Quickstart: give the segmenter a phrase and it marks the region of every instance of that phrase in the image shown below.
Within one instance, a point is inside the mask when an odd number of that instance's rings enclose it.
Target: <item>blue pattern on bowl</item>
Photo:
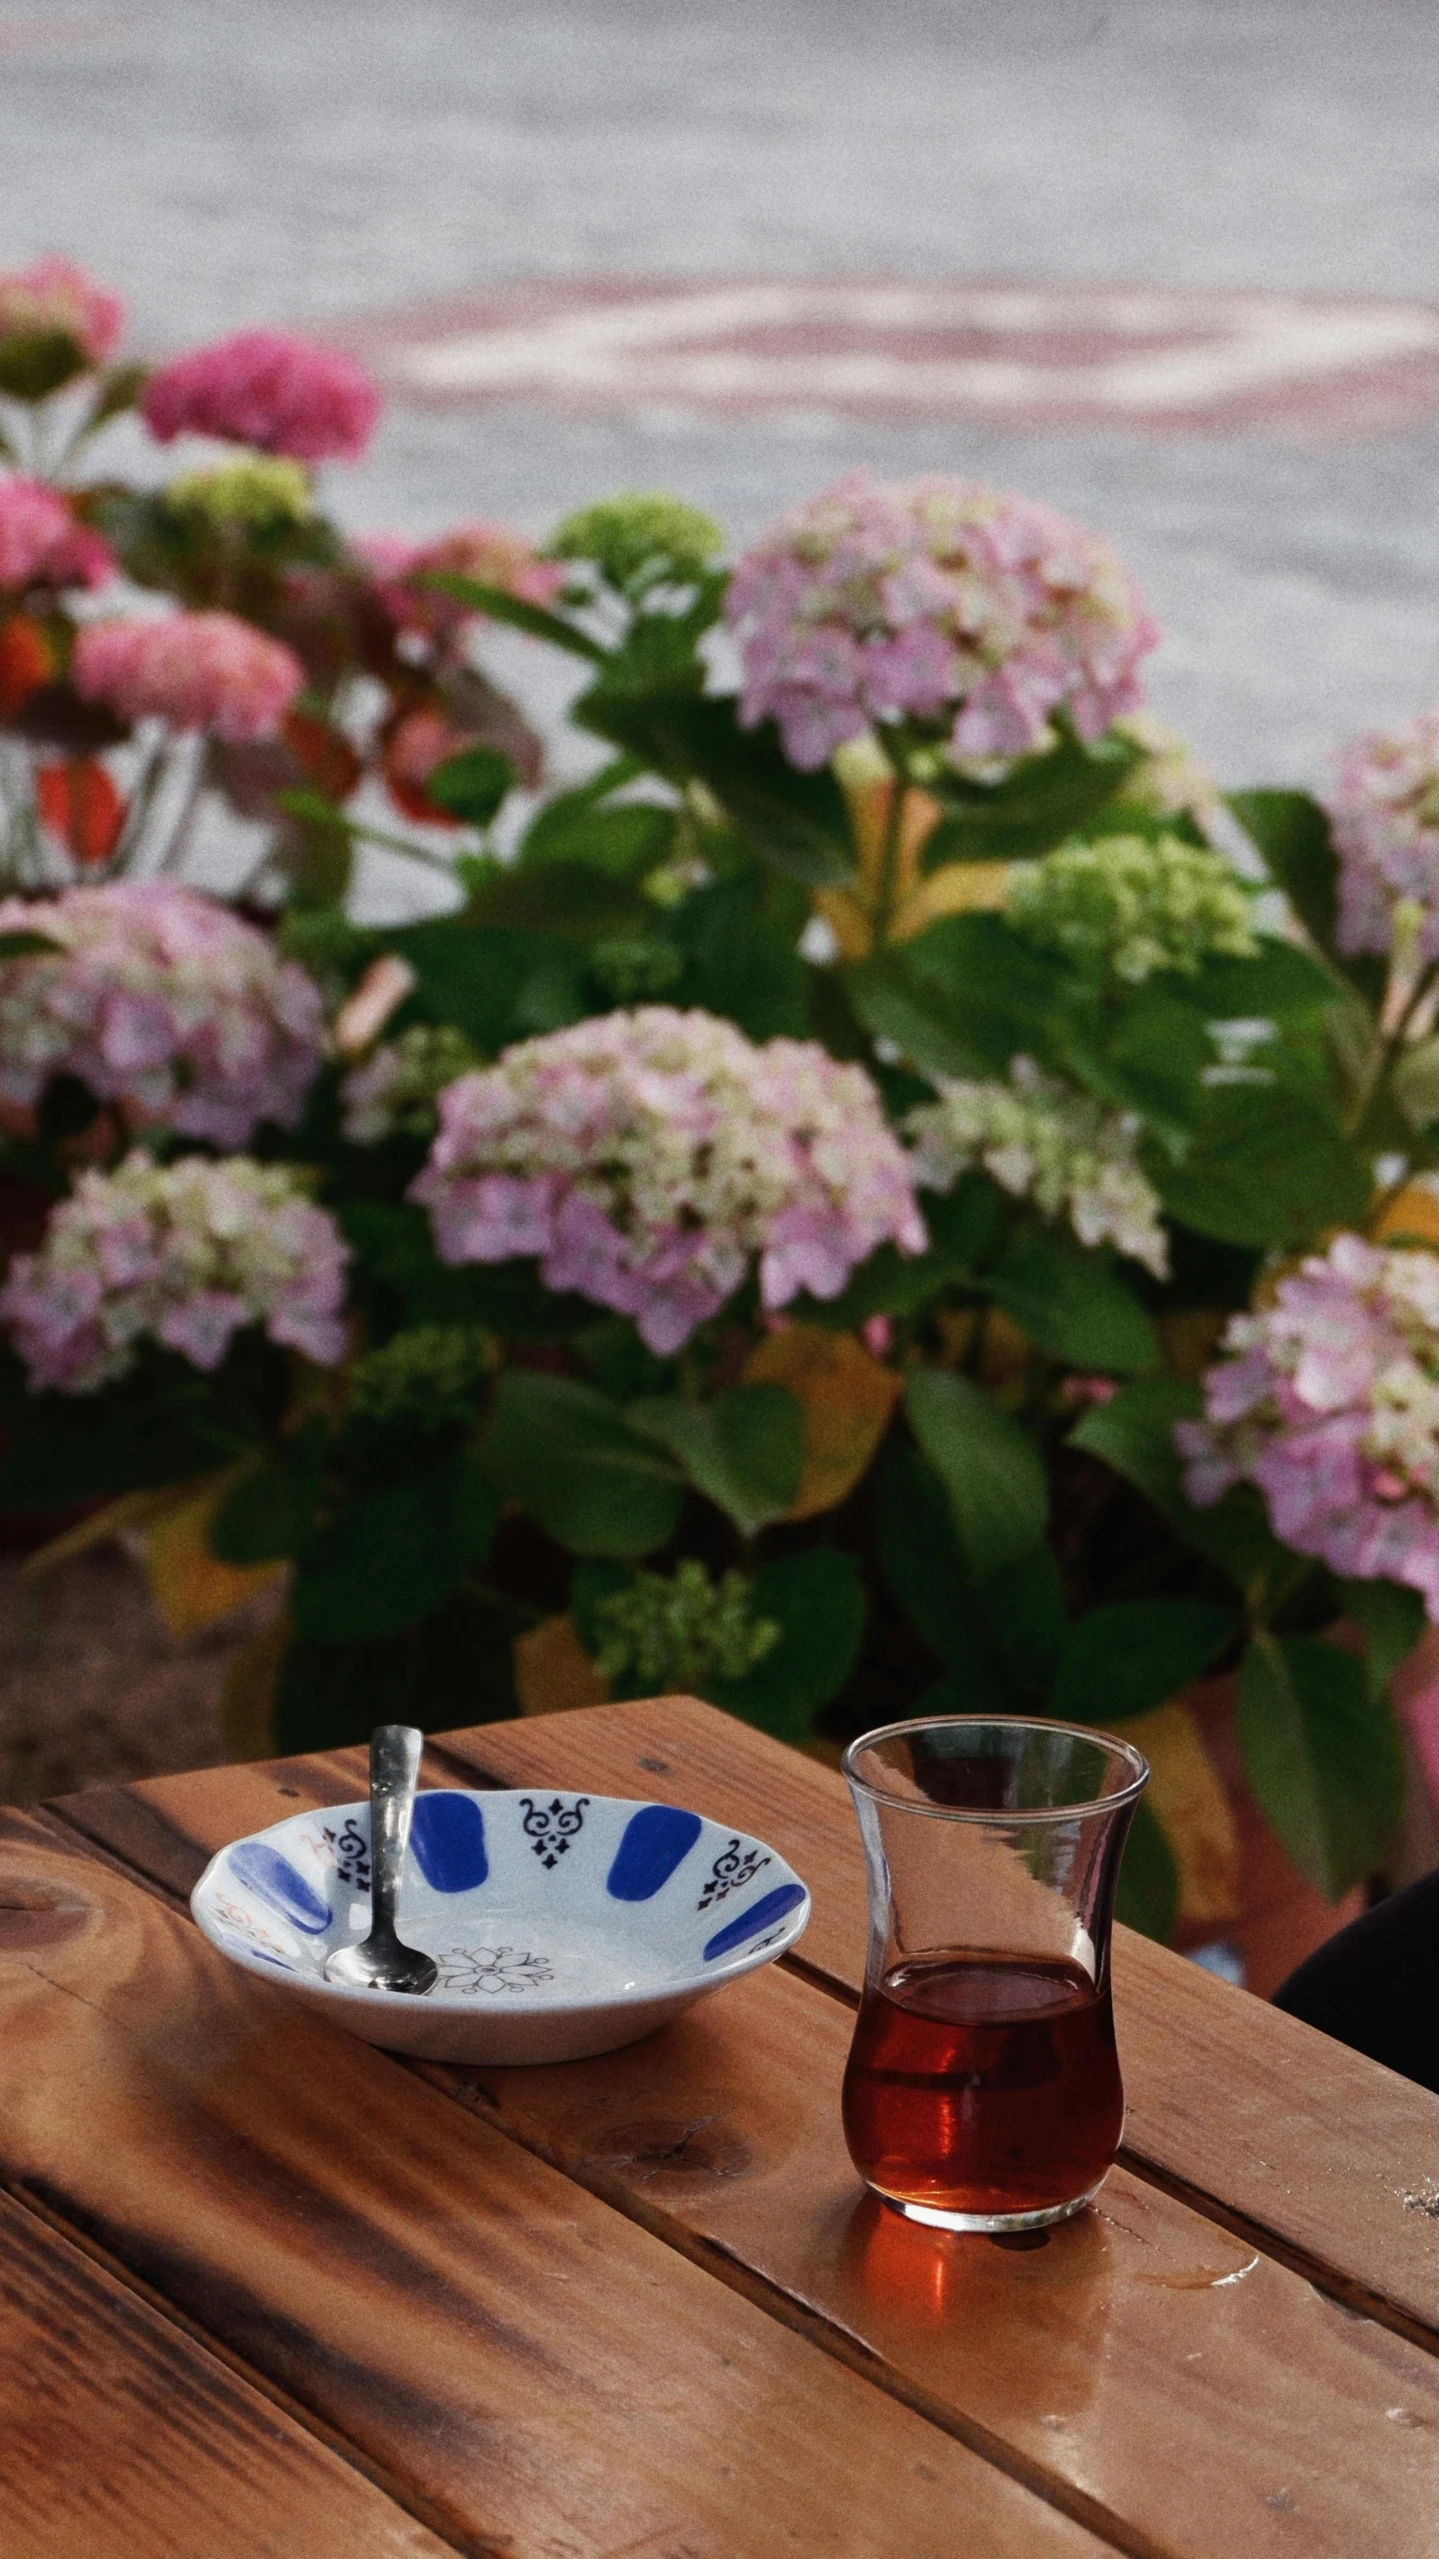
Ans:
[[[398,1913],[401,1936],[436,1960],[436,1981],[428,1994],[406,1998],[325,1981],[327,1957],[368,1930],[370,1918],[369,1812],[365,1803],[313,1808],[218,1853],[195,1889],[191,1903],[202,1930],[227,1957],[366,2040],[432,2060],[522,2065],[569,2059],[614,2049],[678,2016],[698,1999],[786,1951],[807,1923],[808,1893],[777,1850],[684,1808],[586,1793],[459,1788],[423,1792],[417,1800]]]
[[[411,1835],[412,1852],[426,1881],[437,1893],[456,1894],[476,1889],[485,1882],[489,1871],[482,1807],[471,1794],[435,1790],[417,1796]]]
[[[703,1950],[703,1960],[708,1964],[732,1952],[795,1909],[805,1899],[805,1888],[796,1882],[774,1888],[748,1909],[719,1929],[707,1942]]]
[[[612,1898],[632,1902],[644,1902],[654,1897],[670,1879],[699,1838],[703,1825],[699,1816],[691,1812],[655,1804],[644,1806],[630,1818],[608,1874],[606,1889]]]
[[[260,1838],[240,1842],[228,1853],[231,1876],[306,1934],[317,1935],[330,1928],[332,1911],[286,1857]]]

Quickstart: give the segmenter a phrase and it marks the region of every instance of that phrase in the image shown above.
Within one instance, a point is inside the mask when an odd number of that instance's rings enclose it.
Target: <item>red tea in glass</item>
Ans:
[[[871,1896],[871,1957],[843,2091],[844,2131],[855,2166],[873,2190],[907,2216],[948,2228],[996,2231],[1041,2226],[1075,2211],[1095,2192],[1118,2148],[1124,2109],[1109,1986],[1109,1928],[1122,1839],[1148,1772],[1138,1752],[1103,1736],[1048,1724],[957,1718],[889,1728],[855,1743],[845,1761],[867,1849]]]

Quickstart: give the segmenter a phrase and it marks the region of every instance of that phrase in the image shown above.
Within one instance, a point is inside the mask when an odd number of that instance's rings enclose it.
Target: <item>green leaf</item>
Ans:
[[[1051,749],[1022,759],[994,784],[970,782],[947,773],[928,786],[943,802],[948,814],[926,843],[920,862],[927,873],[955,861],[1037,858],[1083,828],[1109,804],[1140,760],[1140,750],[1111,735],[1088,748],[1070,731]]]
[[[1277,1085],[1259,1093],[1253,1086],[1223,1086],[1209,1090],[1205,1111],[1179,1164],[1151,1139],[1140,1148],[1144,1168],[1171,1214],[1199,1232],[1233,1244],[1296,1248],[1311,1242],[1328,1228],[1362,1223],[1372,1189],[1369,1168],[1326,1107],[1306,1095]]]
[[[774,1649],[742,1681],[714,1681],[709,1689],[713,1702],[782,1739],[798,1743],[807,1736],[814,1714],[841,1689],[853,1670],[864,1631],[867,1605],[858,1567],[852,1555],[819,1544],[799,1550],[763,1566],[753,1580],[752,1607],[755,1618],[777,1620],[783,1632]]]
[[[1185,982],[1186,997],[1210,1020],[1266,1019],[1279,1023],[1313,1023],[1346,993],[1335,977],[1310,954],[1292,943],[1265,937],[1253,958],[1217,955],[1208,960],[1196,978]]]
[[[1183,1139],[1202,1115],[1207,1099],[1202,1077],[1217,1059],[1206,1016],[1166,984],[1147,984],[1121,1005],[1109,1039],[1095,1061],[1099,1073],[1084,1080],[1102,1081],[1112,1099],[1144,1115],[1164,1136]]]
[[[1418,1644],[1427,1623],[1425,1605],[1418,1591],[1386,1579],[1368,1581],[1348,1580],[1339,1583],[1344,1614],[1359,1626],[1365,1637],[1365,1665],[1371,1699],[1379,1703],[1388,1693],[1393,1675]]]
[[[417,997],[428,1014],[463,1031],[483,1053],[493,1056],[516,1038],[581,1018],[586,1010],[583,962],[539,932],[506,928],[494,922],[482,928],[463,918],[442,918],[386,935],[387,946],[408,960],[417,973]],[[538,1015],[546,1010],[560,1019],[541,1020]],[[548,1006],[537,1000],[548,989]]]
[[[430,1475],[380,1490],[344,1508],[307,1547],[294,1576],[290,1608],[297,1633],[325,1643],[393,1636],[433,1612],[487,1553],[500,1508],[496,1491],[470,1458],[463,1456]]]
[[[1116,1917],[1124,1924],[1161,1943],[1171,1942],[1179,1916],[1180,1890],[1178,1869],[1171,1847],[1154,1812],[1142,1799],[1134,1808],[1120,1872],[1116,1900]]]
[[[1022,1427],[973,1383],[945,1371],[922,1369],[912,1373],[906,1392],[906,1411],[917,1441],[945,1486],[961,1550],[971,1573],[980,1582],[1044,1542],[1048,1503],[1045,1473],[1038,1452]]]
[[[565,618],[511,596],[506,591],[469,578],[448,573],[427,573],[415,582],[435,588],[491,619],[507,624],[593,664],[605,665],[609,652],[586,633]]]
[[[1038,1055],[1043,1063],[1054,1063],[1053,1024],[1072,988],[1063,962],[1026,944],[998,915],[982,912],[944,918],[901,945],[886,948],[848,971],[846,980],[855,1008],[873,1036],[891,1039],[921,1072],[946,1075],[1005,1074],[1015,1053]]]
[[[310,1423],[299,1434],[284,1463],[262,1464],[239,1478],[209,1521],[206,1541],[217,1559],[240,1567],[299,1554],[313,1534],[322,1485],[325,1432],[323,1424]]]
[[[1158,1597],[1093,1608],[1071,1628],[1057,1668],[1048,1711],[1059,1719],[1104,1725],[1158,1707],[1200,1676],[1238,1633],[1242,1622],[1238,1611],[1197,1600]]]
[[[676,822],[673,810],[645,802],[597,807],[588,791],[559,795],[540,810],[521,840],[517,859],[524,867],[561,861],[585,866],[625,881],[653,869],[665,859],[672,848]]]
[[[512,1641],[529,1621],[525,1612],[461,1586],[428,1618],[387,1639],[330,1643],[300,1637],[289,1645],[278,1684],[272,1747],[283,1755],[363,1743],[376,1723],[400,1721],[431,1731],[453,1730],[482,1708],[487,1717],[505,1717],[519,1712],[512,1681]]]
[[[727,817],[758,853],[788,875],[812,887],[843,881],[854,874],[854,851],[844,794],[828,770],[803,774],[787,763],[773,722],[748,731],[740,728],[734,699],[710,697],[680,686],[638,693],[601,683],[582,696],[573,713],[579,723],[635,755],[679,789],[702,781]]]
[[[480,830],[489,826],[514,782],[514,770],[508,757],[492,746],[474,745],[449,756],[432,769],[425,783],[425,795],[438,807]]]
[[[1310,795],[1293,790],[1256,789],[1230,794],[1226,804],[1259,849],[1274,880],[1282,888],[1300,921],[1323,950],[1332,950],[1337,919],[1338,865],[1327,814]]]
[[[621,878],[595,863],[557,856],[519,866],[489,865],[486,876],[474,886],[464,919],[472,930],[548,936],[587,950],[597,938],[654,929],[654,908],[636,883]]]
[[[1120,1375],[1159,1367],[1160,1347],[1152,1322],[1105,1255],[1081,1250],[1063,1235],[1038,1226],[1026,1226],[1016,1233],[984,1283],[1000,1306],[1040,1350],[1077,1368]]]
[[[1417,1131],[1429,1130],[1439,1118],[1439,1036],[1430,1036],[1404,1051],[1391,1075],[1390,1090],[1411,1127]]]
[[[776,1037],[802,1038],[810,1035],[810,972],[795,947],[796,933],[782,929],[760,907],[752,878],[719,881],[692,894],[670,920],[670,934],[686,961],[684,980],[672,1000],[734,1020],[750,1039],[760,1043]]]
[[[53,952],[66,946],[39,932],[23,930],[0,933],[0,963],[43,953]]]
[[[666,1544],[677,1526],[684,1497],[680,1469],[652,1441],[633,1430],[610,1400],[578,1382],[532,1370],[512,1369],[501,1376],[496,1389],[493,1419],[485,1448],[486,1462],[505,1492],[521,1504],[548,1533],[576,1554],[621,1558],[645,1555]]]
[[[1270,1578],[1284,1576],[1292,1559],[1269,1527],[1262,1499],[1250,1486],[1237,1486],[1216,1505],[1202,1509],[1188,1502],[1172,1430],[1177,1420],[1195,1417],[1203,1409],[1199,1388],[1164,1377],[1125,1383],[1107,1404],[1093,1406],[1071,1433],[1069,1444],[1101,1459],[1138,1488],[1184,1543],[1213,1561],[1246,1593],[1256,1597]]]
[[[1025,1702],[1040,1707],[1069,1630],[1060,1571],[1052,1549],[1044,1544],[991,1575],[977,1594],[995,1645],[1024,1694]]]
[[[1259,1805],[1303,1875],[1333,1902],[1382,1864],[1401,1816],[1404,1786],[1403,1756],[1394,1719],[1386,1703],[1371,1694],[1362,1664],[1346,1651],[1308,1636],[1283,1639],[1261,1632],[1250,1644],[1241,1667],[1237,1723],[1247,1780]]]
[[[888,1588],[907,1618],[937,1655],[960,1673],[982,1707],[1003,1708],[1007,1695],[989,1631],[979,1617],[948,1498],[940,1478],[915,1448],[896,1449],[881,1472],[877,1495],[876,1528],[880,1568]]]
[[[692,1404],[680,1396],[642,1398],[626,1407],[625,1419],[636,1430],[666,1446],[697,1490],[721,1508],[747,1538],[786,1513],[796,1498],[802,1463],[803,1418],[799,1402],[787,1389],[775,1384],[752,1384],[730,1388],[708,1406]]]

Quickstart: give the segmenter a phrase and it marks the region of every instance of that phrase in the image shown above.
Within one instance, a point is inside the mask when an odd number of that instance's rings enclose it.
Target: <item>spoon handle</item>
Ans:
[[[371,1733],[369,1772],[370,1782],[372,1880],[371,1931],[392,1934],[396,1931],[400,1886],[409,1839],[422,1747],[420,1730],[399,1725],[381,1725]]]

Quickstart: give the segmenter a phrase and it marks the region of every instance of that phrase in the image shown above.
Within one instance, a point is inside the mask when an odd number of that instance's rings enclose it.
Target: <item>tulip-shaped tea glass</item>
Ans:
[[[958,1717],[899,1723],[861,1736],[844,1755],[867,1858],[870,1930],[865,1989],[843,2088],[844,2127],[851,2158],[870,2188],[912,2220],[953,2231],[1001,2232],[1039,2227],[1070,2216],[1092,2197],[1118,2150],[1124,2105],[1110,2002],[1110,1939],[1115,1887],[1130,1818],[1150,1771],[1137,1749],[1101,1733],[1040,1721]]]

